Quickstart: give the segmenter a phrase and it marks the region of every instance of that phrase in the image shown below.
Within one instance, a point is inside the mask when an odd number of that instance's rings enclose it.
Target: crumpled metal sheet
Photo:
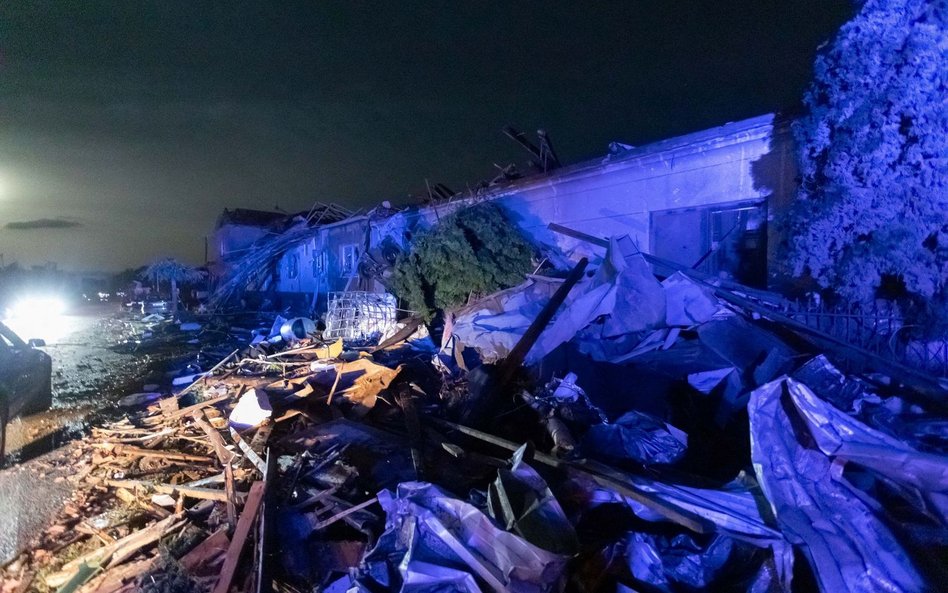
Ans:
[[[522,459],[528,447],[524,445],[513,454],[511,469],[499,468],[497,477],[488,489],[488,513],[507,529],[515,532],[531,543],[551,552],[570,555],[577,551],[578,543],[574,529],[557,500],[542,477]]]
[[[465,572],[490,591],[519,593],[537,593],[558,590],[567,562],[566,556],[549,552],[495,526],[491,519],[471,504],[451,497],[432,484],[420,482],[404,482],[398,485],[395,492],[384,490],[378,494],[379,503],[386,512],[386,529],[375,548],[365,557],[358,579],[363,590],[379,590],[419,591],[428,582],[428,590],[437,589],[436,582],[449,590],[468,591],[469,581],[459,572]],[[459,587],[453,590],[448,582]]]
[[[670,464],[680,459],[687,452],[687,434],[669,424],[642,412],[629,411],[617,419],[615,423],[593,425],[584,437],[583,446],[586,451],[597,456],[613,459],[629,459],[645,464]]]
[[[722,307],[710,288],[698,284],[680,272],[676,272],[661,282],[666,300],[666,313],[665,321],[668,326],[682,326],[687,327],[703,323],[711,319]]]
[[[603,339],[652,330],[664,324],[666,303],[665,290],[655,278],[641,254],[625,255],[628,249],[621,247],[621,239],[613,239],[603,261],[592,278],[582,280],[574,287],[553,319],[526,356],[526,365],[535,364],[563,343],[567,342],[598,318],[608,316],[604,323],[596,326],[597,339]],[[520,286],[497,293],[475,304],[457,311],[450,332],[466,346],[476,349],[484,362],[494,362],[506,356],[552,296],[561,281],[534,277]],[[445,347],[450,336],[446,331]]]
[[[787,384],[788,393],[797,411],[805,421],[816,444],[825,455],[855,462],[899,484],[917,489],[940,515],[943,524],[948,525],[948,458],[918,451],[906,444],[880,431],[873,429],[821,399],[805,385],[790,379]]]
[[[763,579],[784,591],[789,591],[793,567],[793,550],[779,530],[770,526],[761,514],[759,500],[746,484],[737,480],[719,489],[706,489],[667,483],[630,474],[626,478],[639,490],[651,494],[683,511],[694,514],[715,524],[721,533],[733,539],[762,548],[770,548],[774,560],[769,566],[773,574],[763,574],[769,579]],[[633,499],[605,490],[597,490],[595,494],[598,502],[616,501],[627,504],[639,518],[648,521],[665,521],[664,517]],[[765,591],[769,589],[765,586],[760,589]]]
[[[753,465],[760,484],[771,505],[783,533],[792,544],[800,547],[810,564],[822,591],[831,592],[869,593],[879,591],[923,591],[925,587],[911,560],[887,527],[845,481],[835,475],[832,457],[818,448],[809,448],[801,444],[801,439],[816,438],[812,435],[797,434],[796,429],[807,422],[803,417],[792,418],[790,413],[797,413],[794,401],[813,394],[805,386],[789,378],[783,377],[759,387],[751,395],[748,407]],[[832,441],[827,434],[819,438],[829,445]]]

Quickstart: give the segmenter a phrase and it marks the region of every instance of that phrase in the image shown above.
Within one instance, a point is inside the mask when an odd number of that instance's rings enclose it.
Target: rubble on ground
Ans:
[[[581,262],[566,279],[540,276],[451,312],[440,340],[412,317],[397,326],[387,313],[372,316],[369,332],[346,316],[367,300],[339,309],[346,333],[323,334],[310,318],[286,316],[214,323],[245,343],[218,341],[216,361],[177,369],[178,382],[128,394],[121,419],[93,430],[71,453],[78,495],[41,539],[3,570],[4,591],[118,592],[133,591],[576,591],[888,591],[936,590],[948,575],[948,436],[943,406],[893,373],[841,371],[846,356],[819,348],[797,331],[721,295],[721,286],[683,270],[657,278],[654,265],[622,238],[615,238],[593,273]],[[208,335],[209,324],[177,328],[188,339]]]

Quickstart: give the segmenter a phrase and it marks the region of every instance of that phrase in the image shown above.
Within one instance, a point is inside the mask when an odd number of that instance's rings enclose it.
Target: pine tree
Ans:
[[[428,321],[437,310],[451,309],[465,303],[471,294],[486,294],[518,284],[531,269],[533,248],[515,225],[508,221],[499,207],[490,203],[482,203],[459,211],[443,220],[431,230],[416,237],[409,252],[401,255],[396,263],[392,279],[392,290]]]

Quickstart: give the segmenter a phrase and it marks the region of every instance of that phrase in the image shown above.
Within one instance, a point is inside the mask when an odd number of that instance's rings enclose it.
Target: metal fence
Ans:
[[[797,321],[854,346],[888,359],[939,377],[948,377],[948,339],[925,341],[912,336],[917,327],[906,324],[898,307],[882,301],[869,305],[859,304],[829,305],[819,302],[787,302],[778,305],[768,304]]]

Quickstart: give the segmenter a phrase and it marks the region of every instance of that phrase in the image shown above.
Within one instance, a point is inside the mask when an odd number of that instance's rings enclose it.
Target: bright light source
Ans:
[[[48,343],[52,343],[62,338],[70,330],[63,316],[66,311],[66,304],[63,299],[53,296],[36,296],[32,297],[24,297],[17,301],[8,309],[5,323],[16,333],[25,340],[37,338],[43,339]]]
[[[8,317],[16,319],[31,319],[52,317],[56,317],[62,315],[66,309],[65,301],[57,297],[30,297],[21,299],[15,302],[8,312]]]

